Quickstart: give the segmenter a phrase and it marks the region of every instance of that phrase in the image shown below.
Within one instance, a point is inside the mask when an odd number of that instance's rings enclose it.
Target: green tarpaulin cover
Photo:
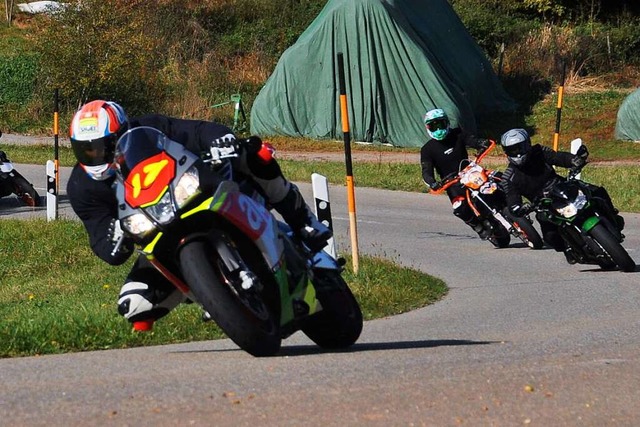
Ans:
[[[614,135],[616,139],[623,140],[628,140],[640,142],[640,88],[638,88],[624,99],[618,111],[615,131]]]
[[[337,55],[340,51],[344,56],[350,136],[356,141],[392,144],[399,147],[419,147],[428,139],[421,118],[428,109],[443,108],[449,115],[453,125],[459,124],[471,132],[476,130],[476,116],[481,113],[512,110],[515,105],[502,87],[486,57],[469,34],[454,11],[446,0],[330,0],[318,16],[293,45],[284,52],[272,74],[254,101],[251,111],[251,132],[260,135],[281,135],[338,140],[343,138],[339,99]]]

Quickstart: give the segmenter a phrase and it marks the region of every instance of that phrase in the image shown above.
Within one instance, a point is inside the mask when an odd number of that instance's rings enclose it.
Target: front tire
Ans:
[[[237,292],[228,281],[223,270],[222,262],[217,253],[207,242],[199,241],[193,241],[183,246],[179,255],[181,270],[185,279],[196,299],[231,340],[244,350],[256,357],[272,356],[278,352],[281,344],[281,340],[278,322],[265,304],[257,290]]]
[[[327,349],[341,349],[349,347],[356,342],[360,335],[363,327],[363,319],[360,307],[355,297],[338,271],[334,270],[315,271],[314,283],[317,291],[317,299],[321,302],[322,310],[309,318],[302,329],[305,334],[320,347]]]
[[[614,236],[608,231],[604,225],[600,224],[596,224],[589,232],[591,236],[606,252],[615,264],[617,264],[620,269],[625,272],[633,272],[636,268],[635,262]]]
[[[532,249],[541,249],[544,245],[543,239],[535,228],[531,221],[525,217],[513,217],[512,220],[513,224],[519,232],[519,238]]]

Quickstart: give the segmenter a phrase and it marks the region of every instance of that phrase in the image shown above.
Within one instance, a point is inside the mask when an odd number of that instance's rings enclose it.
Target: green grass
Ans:
[[[48,222],[41,220],[9,220],[0,220],[0,275],[2,282],[0,293],[0,357],[10,357],[176,343],[220,338],[224,335],[214,324],[201,322],[201,310],[194,304],[182,305],[158,322],[151,333],[133,333],[130,324],[116,312],[116,303],[120,287],[132,264],[132,260],[122,266],[112,267],[95,257],[89,248],[85,231],[79,222],[71,220]],[[364,256],[360,258],[358,275],[354,275],[348,258],[344,276],[361,304],[365,319],[378,318],[408,311],[431,303],[442,297],[448,291],[443,281],[409,268],[401,267],[391,261]]]

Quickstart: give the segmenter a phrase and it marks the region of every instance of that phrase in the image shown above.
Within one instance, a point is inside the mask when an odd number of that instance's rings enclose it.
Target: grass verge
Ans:
[[[48,222],[41,220],[10,220],[0,220],[0,240],[4,242],[0,250],[0,319],[0,358],[176,343],[220,338],[224,335],[214,324],[201,322],[201,310],[194,304],[182,305],[158,322],[151,333],[132,333],[129,323],[116,312],[116,304],[120,286],[131,266],[132,261],[118,267],[111,267],[94,256],[89,248],[83,226],[76,220],[63,220]],[[397,314],[430,304],[442,297],[447,291],[446,285],[440,280],[412,269],[399,266],[392,261],[364,256],[360,260],[360,271],[356,277],[353,273],[348,259],[344,277],[361,304],[365,320]]]

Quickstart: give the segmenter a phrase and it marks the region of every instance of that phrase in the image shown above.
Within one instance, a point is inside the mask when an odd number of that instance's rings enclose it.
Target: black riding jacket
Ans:
[[[568,152],[556,152],[548,147],[537,144],[532,146],[524,164],[518,166],[510,163],[502,175],[502,187],[506,194],[507,204],[513,213],[522,203],[522,196],[534,203],[542,194],[546,187],[557,179],[564,179],[557,174],[552,166],[560,166],[566,168],[571,168],[574,155]]]
[[[117,218],[117,201],[113,186],[116,177],[101,181],[94,180],[84,171],[80,165],[76,164],[73,169],[67,185],[67,194],[73,209],[83,223],[88,234],[91,248],[98,257],[112,265],[118,265],[124,263],[132,253],[133,244],[131,240],[125,239],[123,250],[111,255],[115,244],[109,236],[110,229]],[[233,134],[232,130],[225,126],[211,122],[178,119],[160,115],[148,115],[137,118],[130,119],[130,128],[141,126],[150,126],[161,131],[171,139],[182,144],[191,151],[199,155],[210,147],[210,142],[227,134]]]
[[[440,140],[431,139],[424,144],[421,149],[420,157],[422,172],[422,176],[425,183],[430,186],[437,181],[434,174],[434,168],[441,179],[450,174],[458,172],[461,161],[468,158],[467,147],[481,150],[487,147],[487,140],[477,138],[459,128],[455,128],[450,130],[445,139],[440,141]]]

